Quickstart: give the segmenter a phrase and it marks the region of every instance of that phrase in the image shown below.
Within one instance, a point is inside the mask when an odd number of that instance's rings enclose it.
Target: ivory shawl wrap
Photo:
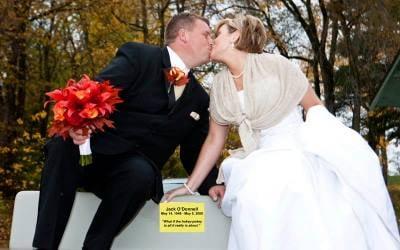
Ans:
[[[210,93],[210,113],[211,117],[217,124],[224,125],[237,125],[241,142],[243,147],[229,152],[231,156],[241,158],[245,157],[252,152],[258,149],[259,136],[261,130],[267,129],[277,124],[291,112],[299,103],[305,94],[309,84],[307,79],[298,66],[292,63],[283,56],[272,54],[255,54],[249,53],[245,61],[243,79],[244,101],[244,110],[242,110],[234,81],[227,68],[223,70],[215,76]]]

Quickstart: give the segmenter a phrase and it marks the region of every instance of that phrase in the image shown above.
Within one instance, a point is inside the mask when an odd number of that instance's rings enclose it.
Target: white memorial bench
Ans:
[[[213,201],[207,196],[185,196],[174,199],[174,201],[187,202],[203,202],[205,205],[205,230],[201,233],[161,233],[159,222],[159,206],[152,201],[148,201],[133,221],[115,238],[112,249],[147,250],[159,250],[163,249],[186,250],[198,250],[202,249],[213,250],[222,250],[227,249],[228,238],[230,222],[230,218],[224,216],[221,211]],[[31,249],[37,215],[37,211],[39,195],[39,191],[23,191],[18,193],[15,200],[11,230],[9,247],[13,250],[20,249]],[[60,245],[60,249],[81,249],[85,236],[95,212],[100,202],[100,201],[93,193],[78,192],[73,206],[70,219],[68,223],[62,240]],[[186,179],[170,179],[163,182],[165,192],[182,184]]]

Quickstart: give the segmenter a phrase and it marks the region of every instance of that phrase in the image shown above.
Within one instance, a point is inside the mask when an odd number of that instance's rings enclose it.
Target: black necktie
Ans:
[[[171,109],[174,105],[176,101],[175,98],[174,86],[172,84],[169,89],[168,98],[169,96],[168,109]]]

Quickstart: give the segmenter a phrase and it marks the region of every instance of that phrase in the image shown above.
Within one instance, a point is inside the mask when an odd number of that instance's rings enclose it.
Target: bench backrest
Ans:
[[[205,202],[205,233],[159,233],[159,206],[152,201],[148,201],[136,217],[116,238],[111,249],[154,250],[168,249],[187,250],[203,249],[216,250],[227,249],[227,245],[230,223],[230,219],[224,216],[220,210],[210,198],[206,196],[186,196],[177,198],[173,201],[198,202]],[[31,249],[33,237],[37,216],[37,211],[39,195],[39,191],[23,191],[17,194],[14,207],[10,239],[10,249]],[[91,193],[78,192],[73,207],[72,212],[59,249],[81,249],[87,230],[100,202],[98,198]],[[181,184],[185,179],[164,180],[164,189],[167,191]]]

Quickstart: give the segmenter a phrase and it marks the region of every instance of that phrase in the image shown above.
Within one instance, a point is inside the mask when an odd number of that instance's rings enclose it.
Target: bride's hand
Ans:
[[[175,197],[186,195],[191,195],[191,194],[185,186],[182,186],[171,190],[166,193],[165,192],[164,198],[164,202],[168,202],[172,200]]]
[[[218,207],[221,208],[221,203],[223,198],[225,194],[225,186],[223,185],[215,185],[209,189],[209,195],[214,202],[217,202]]]

